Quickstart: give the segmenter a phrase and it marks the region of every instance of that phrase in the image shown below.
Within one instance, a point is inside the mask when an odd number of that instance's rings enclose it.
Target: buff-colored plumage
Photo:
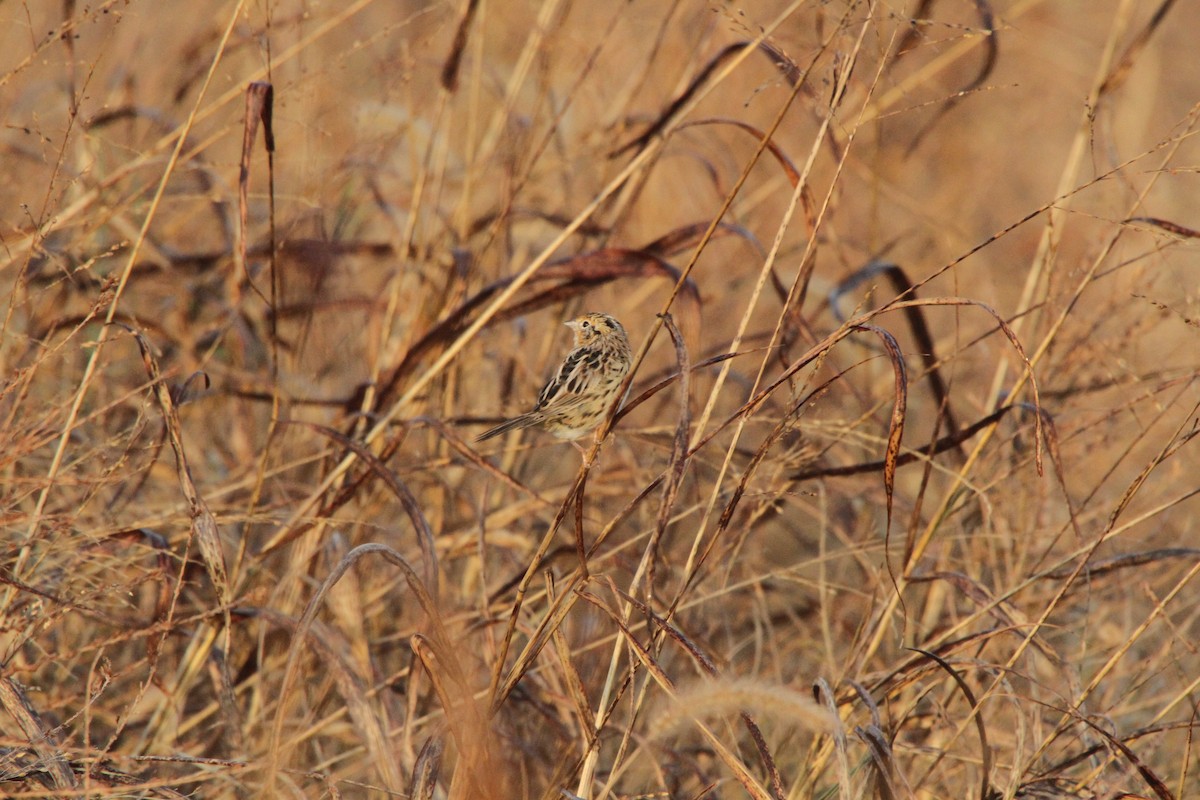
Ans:
[[[576,439],[595,429],[612,406],[622,383],[631,366],[632,355],[625,329],[616,319],[604,313],[589,313],[565,323],[574,330],[574,346],[542,390],[533,409],[484,432],[475,441],[482,441],[516,429],[531,427],[541,427],[561,439]]]

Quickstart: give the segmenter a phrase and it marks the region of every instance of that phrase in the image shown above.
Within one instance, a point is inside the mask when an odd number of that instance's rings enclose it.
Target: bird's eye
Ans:
[[[591,326],[590,322],[589,322],[585,320],[581,323],[581,327],[587,329],[585,328],[590,328]]]

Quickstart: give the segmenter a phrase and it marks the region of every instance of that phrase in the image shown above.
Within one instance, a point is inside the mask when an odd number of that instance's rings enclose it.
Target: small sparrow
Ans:
[[[540,426],[560,439],[574,440],[593,430],[601,423],[613,404],[622,383],[631,366],[632,354],[625,329],[616,319],[604,313],[588,313],[565,323],[575,331],[573,348],[540,393],[533,409],[484,432],[475,441],[482,441],[516,429]]]

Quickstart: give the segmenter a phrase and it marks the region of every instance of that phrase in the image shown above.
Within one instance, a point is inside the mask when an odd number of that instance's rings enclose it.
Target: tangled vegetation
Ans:
[[[0,3],[4,318],[0,350],[4,550],[0,573],[0,794],[13,797],[812,798],[1184,798],[1200,794],[1195,752],[1199,545],[1197,207],[1200,6],[1168,0],[774,0],[199,2]],[[592,310],[622,321],[636,354],[624,405],[580,451],[536,430],[475,442],[483,430],[527,408],[571,340],[562,322]]]

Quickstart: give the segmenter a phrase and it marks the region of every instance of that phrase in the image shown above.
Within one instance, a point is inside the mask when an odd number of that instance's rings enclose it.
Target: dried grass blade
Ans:
[[[793,86],[799,83],[804,79],[805,71],[789,56],[781,48],[766,40],[762,40],[758,46],[759,50],[770,59],[772,63],[781,73],[788,82]]]
[[[615,158],[629,151],[642,149],[656,136],[664,130],[675,116],[708,80],[722,64],[747,47],[749,42],[736,42],[726,46],[707,62],[680,95],[667,106],[644,132],[629,142],[613,150],[608,154],[609,158]]]
[[[517,656],[503,684],[499,684],[499,678],[495,676],[494,681],[497,688],[491,706],[491,713],[496,713],[534,663],[548,641],[547,631],[552,632],[557,631],[577,600],[579,595],[573,590],[556,595],[537,626],[529,635],[525,646]],[[521,582],[525,581],[529,574],[528,569],[518,584],[518,598],[513,604],[513,615],[519,613],[523,599]],[[506,658],[512,635],[512,627],[505,633],[508,638],[501,651]],[[505,660],[497,657],[496,674],[501,670]],[[535,559],[535,563],[544,563],[545,558]]]
[[[167,619],[172,593],[171,582],[173,575],[170,569],[172,559],[168,540],[162,535],[147,528],[139,528],[115,532],[106,538],[110,540],[125,541],[144,541],[154,552],[158,569],[163,576],[155,603],[153,620],[157,624]],[[148,636],[148,647],[156,648],[165,632],[161,636]],[[147,660],[152,662],[155,657],[153,650],[147,654]]]
[[[730,125],[750,133],[757,141],[765,143],[766,147],[781,168],[793,189],[800,183],[800,171],[795,167],[793,162],[783,149],[770,138],[766,133],[755,127],[738,119],[721,117],[723,118],[708,118],[692,121],[678,127],[682,129],[696,126],[717,125]],[[811,193],[806,186],[803,197],[806,207],[811,208]]]
[[[1172,457],[1183,447],[1200,434],[1200,427],[1196,427],[1192,420],[1198,408],[1193,408],[1192,414],[1184,417],[1168,441],[1145,466],[1125,490],[1108,518],[1105,530],[1110,532],[1115,526],[1117,521],[1144,486],[1151,474],[1162,464]]]
[[[437,554],[432,532],[416,498],[404,483],[377,456],[361,443],[350,438],[335,429],[316,423],[294,422],[291,424],[302,425],[335,441],[356,454],[372,472],[382,480],[400,502],[413,525],[417,541],[423,555],[425,586],[435,600],[439,595],[439,572]],[[274,542],[263,549],[263,555],[277,547]]]
[[[982,87],[985,82],[994,70],[999,55],[998,40],[994,14],[987,0],[973,0],[985,38],[985,57],[974,79],[946,99],[938,108],[933,117],[914,138],[907,151],[910,155],[942,118],[958,104],[964,96]]]
[[[1180,225],[1171,221],[1153,217],[1132,217],[1124,220],[1122,224],[1141,223],[1152,225],[1175,235],[1185,238],[1200,238],[1200,231]]]
[[[581,579],[586,580],[589,576],[587,564],[587,549],[585,545],[583,520],[584,516],[584,501],[587,479],[589,473],[585,471],[580,478],[578,489],[574,494],[574,535]]]
[[[974,0],[981,27],[987,37],[985,45],[986,55],[983,63],[975,78],[959,92],[959,96],[982,86],[994,70],[998,57],[999,52],[998,33],[996,27],[994,13],[988,0]],[[952,102],[957,102],[957,96]]]
[[[19,684],[8,676],[0,676],[0,705],[16,723],[24,737],[49,775],[55,789],[60,790],[72,790],[78,785],[68,760],[51,740],[48,733],[50,728],[44,724]]]
[[[783,800],[786,796],[786,791],[778,767],[761,730],[753,718],[748,712],[743,711],[739,714],[753,741],[769,777],[771,794],[777,800]]]
[[[1165,18],[1167,14],[1175,4],[1176,0],[1163,0],[1146,24],[1133,39],[1104,79],[1099,92],[1099,96],[1103,96],[1119,87],[1124,82],[1131,70],[1134,62],[1148,43]]]
[[[766,458],[772,446],[788,431],[791,417],[801,408],[828,389],[831,385],[844,376],[844,372],[834,376],[791,403],[779,421],[759,445],[746,465],[723,510],[717,524],[717,533],[710,541],[697,563],[705,563],[717,541],[729,526],[749,484]],[[744,413],[748,413],[756,403],[752,400],[728,418],[712,432],[704,441],[697,444],[693,451],[699,450],[712,436],[716,432],[720,431]]]
[[[645,668],[664,692],[673,699],[677,696],[674,684],[654,657],[637,639],[623,622],[620,615],[611,609],[599,598],[587,591],[579,591],[578,595],[605,613],[619,629],[624,639],[641,665]],[[740,759],[725,746],[704,724],[696,720],[696,727],[707,740],[717,755],[733,773],[737,780],[754,800],[775,800],[767,790],[760,786]]]
[[[868,710],[872,719],[872,726],[878,729],[883,729],[882,716],[879,707],[870,691],[856,680],[850,679],[846,679],[859,699]]]
[[[871,763],[874,768],[875,788],[881,800],[898,800],[896,781],[897,770],[894,756],[887,736],[881,728],[875,725],[864,727],[856,727],[855,732],[863,742],[867,744],[871,757]],[[901,785],[907,790],[905,796],[912,800],[912,791],[901,781]]]
[[[1035,465],[1039,477],[1044,475],[1043,453],[1045,436],[1043,422],[1043,411],[1038,384],[1032,365],[1020,341],[1012,327],[990,306],[979,301],[953,297],[941,297],[918,301],[914,300],[890,304],[885,309],[902,309],[911,305],[967,305],[981,309],[995,320],[999,328],[1009,341],[1024,366],[1029,383],[1035,409],[1035,427],[1036,431],[1035,446]]]
[[[1135,769],[1160,800],[1176,800],[1175,796],[1161,778],[1149,768],[1126,743],[1076,710],[1071,709],[1070,713],[1078,721],[1086,725],[1093,731],[1121,753],[1125,758]]]
[[[587,695],[587,689],[572,659],[571,647],[560,625],[555,625],[551,631],[551,640],[574,711],[578,718],[579,727],[586,740],[586,748],[590,749],[597,746],[597,732],[592,723],[594,716]],[[551,576],[547,590],[551,605],[556,604],[553,580]]]
[[[886,498],[887,532],[889,536],[892,517],[895,476],[905,424],[907,397],[907,366],[896,339],[888,331],[873,325],[859,325],[856,329],[875,333],[882,341],[892,363],[894,372],[895,390],[893,407],[889,425],[889,432],[883,467],[883,473]]]
[[[982,716],[978,711],[978,703],[973,693],[963,677],[946,661],[935,653],[918,648],[908,648],[924,655],[933,661],[954,680],[970,707],[980,740],[981,760],[981,775],[980,800],[986,800],[993,795],[990,781],[992,756],[991,749],[988,744],[986,728]]]
[[[163,379],[149,343],[141,332],[123,323],[112,323],[129,331],[137,343],[147,372],[151,379],[156,397],[163,417],[168,439],[174,453],[179,483],[189,507],[192,534],[195,539],[221,606],[227,605],[230,595],[230,588],[225,560],[215,519],[197,490],[191,475],[183,443],[181,426],[177,409],[168,386]]]
[[[648,599],[653,597],[657,564],[661,542],[673,514],[678,493],[688,463],[691,422],[690,403],[690,360],[685,343],[670,313],[659,314],[668,331],[674,346],[679,378],[678,392],[679,416],[673,441],[670,465],[667,479],[664,484],[655,527],[649,546],[652,552],[648,567],[646,585],[646,595]]]
[[[246,752],[235,692],[225,653],[220,647],[214,647],[209,650],[207,666],[229,738],[223,744],[227,752],[236,757]]]
[[[420,750],[408,786],[408,797],[412,800],[432,800],[440,773],[443,751],[444,747],[439,737],[431,737],[425,741]]]
[[[467,42],[468,34],[471,24],[479,5],[479,0],[468,0],[467,7],[464,12],[457,27],[451,50],[444,64],[441,74],[441,86],[447,93],[454,93],[458,87],[460,65]]]
[[[704,672],[713,678],[721,677],[713,659],[699,646],[674,625],[653,611],[647,604],[642,602],[613,586],[615,591],[634,606],[661,630],[683,647]],[[752,739],[770,779],[772,795],[779,800],[786,796],[782,778],[774,758],[760,728],[750,713],[745,711],[739,711],[739,715]]]
[[[615,247],[607,247],[602,249],[560,260],[547,265],[535,278],[535,282],[555,280],[573,283],[592,283],[599,284],[622,278],[644,278],[661,277],[676,282],[683,281],[682,289],[683,295],[699,307],[701,301],[699,289],[693,280],[684,277],[682,271],[657,254],[643,250]],[[498,288],[509,283],[507,279],[492,285]]]
[[[451,779],[452,788],[460,776],[472,787],[465,797],[507,796],[503,789],[503,774],[496,759],[486,723],[470,690],[455,675],[457,669],[446,670],[446,676],[440,668],[454,656],[419,633],[410,638],[410,647],[423,666],[449,722],[449,730],[454,738],[460,755],[455,764],[456,775]],[[450,789],[449,797],[465,796]]]
[[[938,405],[945,409],[946,420],[951,430],[959,428],[950,399],[946,382],[942,379],[934,340],[920,305],[910,305],[903,309],[904,318],[916,342],[918,353],[926,370],[933,396]],[[829,292],[828,299],[831,310],[840,321],[844,321],[838,302],[842,296],[878,275],[884,275],[893,287],[898,300],[917,300],[916,289],[904,270],[898,264],[875,260],[858,269]],[[959,452],[960,456],[965,460],[965,453]]]
[[[913,50],[921,36],[919,29],[926,22],[922,19],[928,15],[934,0],[920,0],[917,8],[907,15],[909,27],[896,46],[894,54],[889,61],[893,65]]]
[[[988,613],[1002,624],[1005,630],[1022,631],[1030,631],[1031,625],[1012,604],[996,599],[984,586],[960,572],[941,571],[926,575],[910,575],[908,579],[910,583],[917,583],[933,580],[944,580],[954,586],[979,607],[981,612]],[[1022,633],[1047,660],[1056,666],[1063,667],[1066,662],[1036,631],[1028,633]]]
[[[272,732],[266,757],[264,784],[265,796],[277,796],[270,791],[278,760],[279,741],[274,737],[282,731],[283,710],[290,693],[297,645],[302,642],[323,657],[322,666],[333,678],[355,728],[362,737],[381,778],[394,790],[404,785],[389,746],[386,719],[381,719],[371,705],[368,688],[354,670],[349,649],[335,632],[315,623],[311,615],[297,619],[268,608],[243,607],[238,610],[239,615],[264,620],[294,635],[277,700],[276,730]],[[308,635],[315,628],[316,635]],[[333,585],[327,581],[326,589]]]
[[[549,550],[551,543],[589,471],[589,465],[585,460],[575,482],[560,506],[517,584],[504,634],[495,658],[489,690],[492,699],[490,706],[493,714],[497,711],[521,678],[544,643],[537,635],[530,638],[523,652],[516,660],[505,681],[501,684],[501,679],[527,592],[536,571],[541,568]],[[550,619],[549,613],[542,622],[543,629]],[[562,605],[568,609],[573,600]],[[567,593],[568,597],[575,597],[574,593]]]
[[[539,292],[496,313],[485,325],[490,326],[540,309],[582,294],[592,288],[620,279],[644,279],[661,277],[677,283],[684,278],[681,271],[654,253],[624,248],[605,248],[548,264],[528,279],[527,283],[532,286],[549,282],[557,282],[553,288]],[[380,406],[388,405],[404,380],[428,353],[453,343],[473,322],[477,311],[514,282],[517,278],[510,276],[494,282],[476,292],[413,344],[380,387]],[[698,286],[689,278],[683,282],[683,293],[697,310],[701,302]]]
[[[750,412],[762,403],[779,387],[791,379],[797,372],[823,355],[834,345],[856,330],[868,325],[878,316],[894,310],[901,310],[911,305],[958,306],[972,306],[980,308],[992,316],[1024,364],[1033,397],[1033,406],[1040,412],[1035,415],[1036,436],[1035,441],[1035,463],[1039,477],[1044,474],[1043,459],[1043,430],[1040,395],[1031,364],[1014,331],[990,306],[975,300],[953,297],[944,297],[931,299],[894,302],[850,320],[844,326],[816,344],[792,363],[770,384],[761,390],[741,407],[722,425],[717,427],[701,442],[696,445],[693,450],[703,446],[720,430],[739,416]],[[896,459],[897,465],[902,462],[902,457]],[[824,474],[837,474],[832,471]],[[886,460],[883,466],[887,468]]]
[[[837,701],[834,691],[825,678],[821,677],[813,685],[814,700],[827,709],[833,724],[832,736],[837,763],[837,772],[839,791],[842,800],[850,800],[851,796],[850,769],[848,751],[848,742],[844,725],[838,712]]]
[[[638,251],[660,258],[665,258],[691,248],[701,241],[706,231],[711,225],[711,220],[682,226],[671,231],[640,247]],[[746,228],[735,224],[722,222],[715,230],[710,240],[726,235],[737,235],[754,242],[754,237]]]
[[[371,543],[358,546],[344,556],[326,578],[308,603],[296,625],[278,695],[278,708],[270,736],[266,759],[264,784],[268,793],[276,790],[275,781],[279,767],[285,704],[294,684],[302,645],[310,640],[309,633],[316,615],[329,591],[347,571],[359,561],[369,556],[378,555],[388,562],[399,568],[410,590],[424,611],[439,653],[445,660],[444,666],[459,687],[466,686],[455,661],[444,656],[452,653],[437,607],[417,573],[403,556],[386,545]],[[389,759],[381,768],[394,769]]]
[[[1077,541],[1083,541],[1084,535],[1079,522],[1078,511],[1067,487],[1065,465],[1060,451],[1057,427],[1052,416],[1043,410],[1034,409],[1033,413],[1037,414],[1043,423],[1043,433],[1046,446],[1056,478],[1059,487],[1067,510],[1070,523],[1075,533]]]
[[[1093,579],[1119,570],[1138,567],[1168,559],[1184,559],[1195,560],[1200,559],[1200,548],[1165,548],[1142,552],[1130,553],[1091,562],[1086,565],[1081,575],[1089,581]],[[1070,577],[1075,573],[1075,567],[1065,567],[1044,573],[1041,577],[1053,579],[1062,579]],[[1092,588],[1088,582],[1088,588]]]
[[[710,59],[679,96],[664,109],[646,131],[631,141],[609,153],[610,158],[619,156],[627,151],[641,149],[666,128],[679,112],[712,76],[719,67],[735,55],[756,44],[753,40],[729,44]],[[802,69],[777,47],[763,40],[757,42],[757,49],[764,54],[793,87],[802,82],[810,69]]]
[[[1018,405],[1006,405],[963,429],[940,438],[931,446],[919,452],[902,453],[897,459],[897,466],[903,466],[928,456],[938,454],[957,447],[983,430],[997,423]],[[847,476],[878,471],[884,467],[884,461],[872,461],[848,466],[812,468],[794,473],[790,478],[796,482],[821,477]]]
[[[406,421],[409,425],[424,425],[436,431],[452,449],[478,469],[482,470],[512,489],[546,505],[551,503],[532,488],[519,481],[503,470],[498,468],[468,445],[453,429],[442,420],[426,417],[414,417]]]
[[[247,281],[261,298],[270,305],[270,301],[257,286],[249,272],[247,261],[247,235],[249,182],[253,148],[258,128],[261,122],[264,133],[264,143],[269,161],[273,159],[275,144],[273,129],[273,85],[264,81],[254,81],[248,87],[246,93],[242,148],[239,168],[238,191],[239,229],[238,242],[238,258]]]
[[[873,678],[871,682],[872,690],[883,692],[890,696],[894,696],[900,691],[916,683],[917,679],[927,670],[933,668],[926,666],[926,659],[913,656],[890,668],[885,674]],[[1015,627],[996,628],[991,627],[980,632],[969,634],[937,648],[943,656],[953,652],[986,646],[990,640],[1004,634],[1015,632],[1020,633],[1022,629]],[[848,681],[856,691],[858,697],[868,697],[866,688],[853,681]],[[847,698],[843,697],[842,702],[847,702]]]
[[[635,398],[623,404],[619,411],[614,416],[614,425],[635,408],[645,402],[672,383],[680,379],[680,373],[674,373],[656,383],[645,390]],[[725,353],[705,359],[689,368],[694,371],[717,364],[729,359],[748,354],[746,351],[742,353]]]

